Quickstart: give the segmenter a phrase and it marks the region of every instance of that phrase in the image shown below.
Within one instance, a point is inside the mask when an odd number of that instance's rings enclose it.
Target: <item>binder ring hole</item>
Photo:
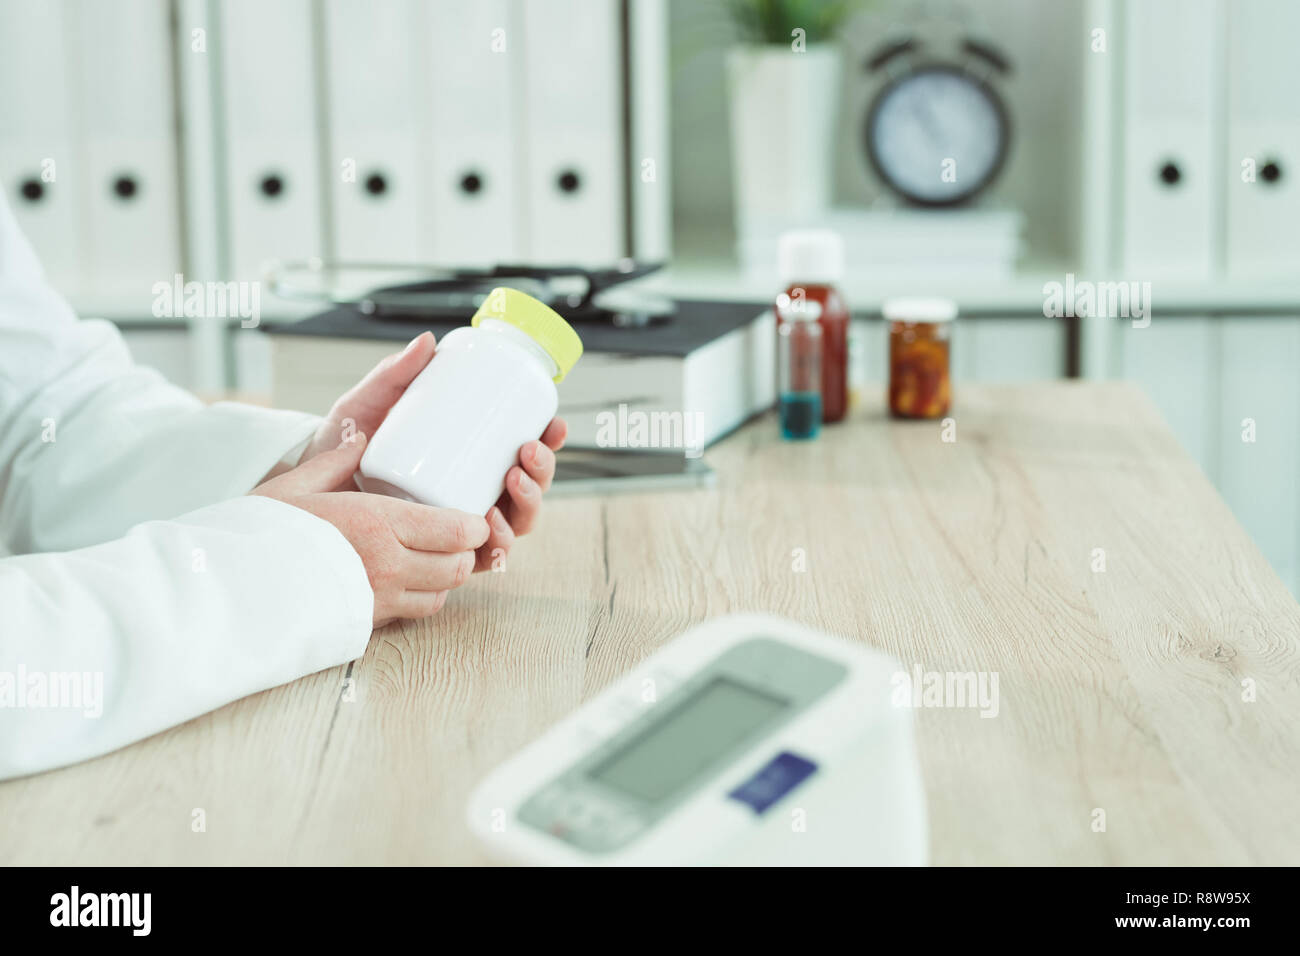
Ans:
[[[382,173],[376,172],[372,172],[366,179],[364,185],[367,192],[373,196],[378,196],[382,195],[387,191],[388,185],[385,177]]]
[[[1281,179],[1282,172],[1278,163],[1273,160],[1269,160],[1260,168],[1260,177],[1267,183],[1275,183]]]
[[[130,200],[138,193],[138,185],[136,179],[129,175],[120,175],[114,180],[112,188],[116,196],[122,200]]]
[[[483,179],[481,175],[473,170],[463,175],[460,181],[460,187],[462,191],[468,194],[476,194],[482,190],[483,186]]]
[[[557,184],[560,190],[566,193],[572,194],[578,191],[581,185],[580,177],[573,169],[568,169],[561,172],[557,179]]]
[[[44,185],[40,180],[33,178],[28,178],[21,183],[20,189],[20,193],[26,201],[34,203],[39,201],[43,198],[45,190]]]
[[[1165,184],[1171,186],[1176,185],[1181,181],[1182,175],[1180,168],[1174,161],[1166,161],[1161,167],[1159,171],[1159,178]]]
[[[268,198],[275,198],[281,195],[285,188],[285,183],[283,177],[276,173],[272,173],[263,177],[259,184],[261,192]]]

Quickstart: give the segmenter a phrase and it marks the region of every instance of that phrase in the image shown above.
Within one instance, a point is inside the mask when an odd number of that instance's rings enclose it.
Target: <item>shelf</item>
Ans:
[[[1031,261],[1015,277],[991,279],[937,276],[933,279],[849,276],[840,285],[854,312],[878,313],[882,302],[892,296],[944,296],[956,301],[963,315],[1042,316],[1047,282],[1064,283],[1067,273],[1074,272],[1076,282],[1086,278],[1077,267],[1061,263]],[[1149,278],[1155,318],[1194,314],[1300,314],[1300,279],[1209,279],[1190,277]],[[779,291],[774,268],[770,277],[743,271],[734,261],[721,258],[683,258],[636,284],[642,290],[675,297],[767,302]],[[204,320],[153,316],[152,297],[73,295],[68,299],[79,316],[105,318],[123,326],[184,327]],[[261,322],[268,325],[292,323],[330,307],[326,304],[288,301],[266,294],[261,305]],[[238,328],[241,320],[237,316],[217,320],[223,325]],[[1124,277],[1111,277],[1109,281],[1124,281]]]
[[[189,318],[182,316],[154,316],[153,311],[153,295],[97,294],[73,293],[65,296],[78,316],[84,318],[101,318],[109,320],[120,326],[175,327],[179,329],[206,322],[205,317]],[[328,308],[328,304],[287,301],[264,292],[259,305],[259,323],[272,324],[297,321]],[[239,328],[242,320],[238,315],[213,319],[218,325]]]
[[[893,296],[935,295],[955,299],[962,314],[1043,315],[1046,283],[1064,283],[1067,273],[1073,273],[1077,282],[1088,277],[1075,266],[1059,263],[1029,261],[1017,275],[1008,279],[936,278],[932,280],[849,276],[839,285],[854,312],[878,313],[882,302]],[[1154,317],[1188,314],[1265,313],[1300,313],[1300,279],[1207,279],[1195,277],[1149,278]],[[643,288],[678,297],[766,301],[780,291],[774,269],[770,278],[744,271],[731,259],[682,259],[644,281]],[[1128,277],[1112,276],[1097,281],[1123,281]]]

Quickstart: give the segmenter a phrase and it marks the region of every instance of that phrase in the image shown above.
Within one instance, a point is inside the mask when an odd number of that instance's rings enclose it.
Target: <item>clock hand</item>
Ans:
[[[934,110],[933,105],[927,97],[918,97],[913,112],[920,122],[921,126],[930,142],[937,149],[942,147],[941,134]]]

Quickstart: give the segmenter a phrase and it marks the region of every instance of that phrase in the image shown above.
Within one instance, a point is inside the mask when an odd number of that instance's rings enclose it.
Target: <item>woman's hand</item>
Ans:
[[[300,460],[300,465],[323,453],[332,451],[354,434],[359,433],[371,438],[400,397],[432,358],[436,351],[436,340],[432,333],[426,331],[411,341],[402,352],[390,355],[382,360],[355,386],[338,399],[320,426]],[[349,488],[355,488],[350,477],[343,484]]]
[[[311,513],[335,526],[361,558],[374,596],[373,622],[377,627],[399,618],[424,618],[437,612],[444,604],[448,591],[466,582],[477,564],[476,552],[489,538],[485,518],[450,509],[436,508],[379,495],[332,491],[354,474],[365,446],[365,437],[360,435],[258,486],[251,493],[274,498]]]
[[[554,477],[557,451],[563,446],[567,433],[567,423],[558,417],[551,421],[540,440],[528,443],[521,448],[518,461],[506,475],[504,492],[486,516],[490,532],[488,539],[478,550],[476,571],[489,570],[507,555],[515,538],[531,531],[540,511],[543,493],[548,490]]]
[[[322,454],[331,452],[353,435],[372,436],[392,407],[436,353],[436,341],[431,332],[425,332],[413,339],[402,352],[387,356],[360,382],[336,401],[300,460],[300,465]],[[555,452],[561,448],[567,435],[567,424],[558,416],[550,422],[539,441],[531,442],[521,447],[517,464],[507,473],[504,492],[486,516],[490,534],[478,551],[475,570],[488,570],[507,556],[515,538],[530,531],[540,512],[542,494],[550,487],[555,471]],[[345,491],[356,488],[348,474],[334,490]]]

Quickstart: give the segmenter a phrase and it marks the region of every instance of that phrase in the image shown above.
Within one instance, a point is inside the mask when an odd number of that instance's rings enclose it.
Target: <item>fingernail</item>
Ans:
[[[537,487],[536,482],[523,471],[520,471],[519,486],[520,490],[526,493],[530,493]]]
[[[409,342],[403,352],[403,355],[409,354],[416,346],[422,337],[424,333],[421,333],[421,335],[417,336]]]

